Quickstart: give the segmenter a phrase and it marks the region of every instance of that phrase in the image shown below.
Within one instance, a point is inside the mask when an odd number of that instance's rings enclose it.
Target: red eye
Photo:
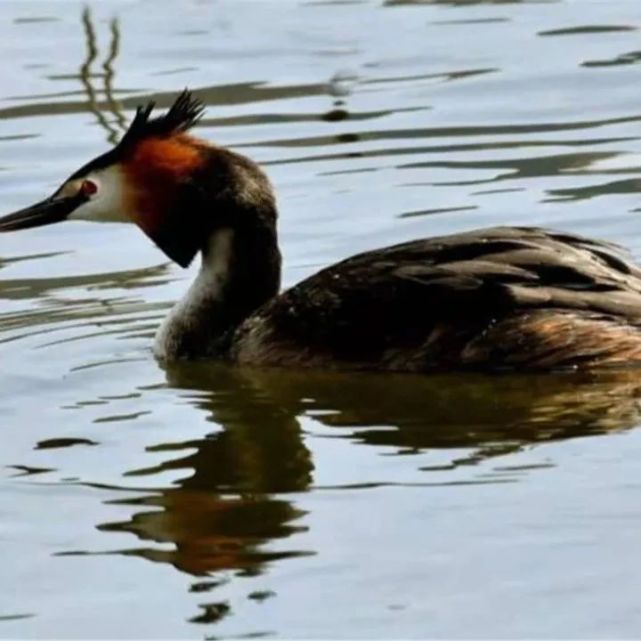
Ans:
[[[98,190],[97,184],[89,180],[84,180],[81,186],[81,193],[86,196],[90,196],[96,193]]]

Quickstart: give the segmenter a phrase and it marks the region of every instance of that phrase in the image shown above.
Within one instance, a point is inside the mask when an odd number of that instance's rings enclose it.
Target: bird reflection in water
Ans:
[[[103,525],[100,529],[132,532],[141,539],[174,544],[174,550],[141,549],[128,552],[156,561],[168,562],[180,570],[195,575],[205,575],[217,570],[235,569],[247,574],[256,574],[265,562],[306,553],[299,550],[273,552],[260,549],[263,545],[306,529],[297,522],[304,513],[287,500],[273,495],[301,491],[309,487],[313,467],[310,454],[301,437],[296,415],[274,403],[262,389],[236,371],[223,367],[209,368],[211,376],[204,381],[194,374],[200,369],[192,366],[167,372],[170,384],[177,387],[208,392],[194,401],[196,406],[207,413],[211,421],[224,428],[201,439],[155,446],[150,451],[173,453],[188,450],[188,455],[169,459],[156,467],[132,471],[128,475],[151,476],[173,470],[185,470],[186,476],[173,487],[145,497],[121,502],[154,508],[134,515],[129,522]]]
[[[188,574],[203,576],[223,569],[252,575],[260,573],[268,562],[314,552],[296,547],[276,542],[306,530],[304,514],[287,495],[313,489],[313,457],[298,421],[305,416],[328,427],[340,427],[337,433],[359,446],[394,447],[403,454],[436,450],[456,456],[449,467],[472,466],[499,456],[513,454],[532,444],[628,429],[639,423],[641,384],[637,371],[521,376],[457,376],[417,377],[406,375],[347,374],[234,369],[221,365],[191,363],[174,365],[166,372],[169,386],[197,392],[192,403],[220,428],[202,439],[157,445],[151,450],[168,453],[168,460],[155,467],[131,471],[129,475],[152,476],[171,470],[185,470],[185,477],[173,487],[120,502],[134,506],[137,512],[126,522],[101,525],[103,531],[129,531],[143,541],[174,544],[170,551],[149,547],[125,551],[154,561],[165,562]],[[171,454],[189,449],[189,454],[174,459]]]

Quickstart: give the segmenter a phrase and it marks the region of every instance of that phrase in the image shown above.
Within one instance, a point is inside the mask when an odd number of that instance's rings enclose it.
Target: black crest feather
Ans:
[[[136,113],[128,129],[118,144],[107,152],[95,158],[81,167],[70,176],[68,180],[79,178],[87,175],[90,171],[99,170],[117,162],[140,141],[150,137],[162,137],[186,131],[193,126],[200,120],[205,108],[202,102],[194,97],[189,90],[185,89],[178,96],[167,112],[155,118],[150,118],[156,104],[152,101],[137,108]]]
[[[193,96],[189,90],[185,89],[176,99],[168,111],[162,115],[154,118],[150,118],[156,102],[151,101],[145,105],[137,108],[136,113],[128,129],[117,147],[124,147],[149,137],[162,137],[186,131],[195,125],[201,118],[205,108],[202,102]]]

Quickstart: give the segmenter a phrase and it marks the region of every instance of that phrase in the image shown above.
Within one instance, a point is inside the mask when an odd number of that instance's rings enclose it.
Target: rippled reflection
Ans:
[[[315,490],[313,455],[301,420],[336,429],[336,437],[364,446],[395,449],[402,456],[433,450],[447,454],[439,465],[420,467],[425,473],[423,485],[443,482],[430,480],[430,474],[464,466],[473,466],[535,444],[629,429],[640,421],[641,381],[636,372],[517,377],[443,376],[429,378],[400,375],[356,375],[232,369],[222,365],[194,364],[171,367],[166,373],[170,387],[195,393],[194,408],[205,413],[215,430],[201,439],[154,444],[146,450],[167,457],[160,464],[128,471],[123,477],[143,477],[150,487],[157,475],[178,470],[182,478],[171,486],[117,500],[114,504],[131,506],[132,516],[126,521],[99,525],[103,532],[127,532],[139,538],[144,547],[130,547],[117,552],[171,565],[186,573],[201,576],[232,569],[243,575],[261,573],[267,563],[316,552],[290,544],[286,550],[270,551],[270,543],[305,531],[304,515],[287,494]],[[489,478],[470,475],[465,483],[487,483]],[[173,544],[168,550],[155,545]]]
[[[114,145],[118,140],[118,130],[111,125],[99,107],[96,92],[93,85],[93,80],[96,76],[92,69],[93,64],[98,56],[98,50],[96,34],[89,8],[85,8],[82,15],[82,21],[85,34],[87,50],[86,58],[79,70],[80,79],[87,95],[88,105],[90,111],[95,114],[98,124],[108,132],[107,141]],[[113,86],[114,72],[113,65],[118,55],[120,37],[118,21],[114,19],[110,25],[111,41],[110,50],[103,64],[104,93],[106,101],[116,118],[117,123],[121,129],[125,127],[126,122],[113,95]]]
[[[506,447],[517,449],[527,444],[631,428],[639,420],[641,381],[636,371],[525,376],[448,375],[427,377],[404,375],[351,374],[296,372],[273,370],[237,370],[221,366],[191,364],[173,367],[166,372],[171,386],[207,392],[198,402],[198,407],[207,411],[213,422],[226,427],[218,439],[240,448],[234,455],[230,449],[223,450],[227,463],[217,461],[216,469],[229,474],[215,481],[221,486],[266,491],[296,491],[305,488],[311,481],[312,466],[297,420],[310,415],[314,421],[329,427],[346,428],[339,436],[370,445],[390,445],[400,449],[471,448],[473,458],[497,443],[504,453]],[[285,453],[283,466],[273,469],[267,462],[276,452]],[[246,469],[243,461],[251,462],[251,467]]]

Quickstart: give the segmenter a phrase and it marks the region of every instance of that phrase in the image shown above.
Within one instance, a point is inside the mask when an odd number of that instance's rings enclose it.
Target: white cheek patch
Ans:
[[[133,222],[127,215],[127,205],[125,197],[125,190],[124,179],[121,169],[116,165],[87,175],[86,178],[95,182],[99,190],[88,201],[77,208],[68,216],[68,220],[81,220],[97,222]]]

